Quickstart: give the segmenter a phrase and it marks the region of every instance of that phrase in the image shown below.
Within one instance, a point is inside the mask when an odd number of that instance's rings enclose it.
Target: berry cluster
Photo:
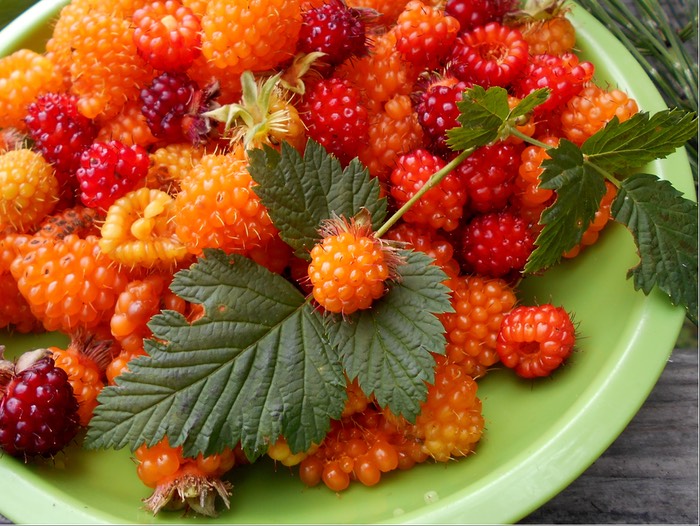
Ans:
[[[267,0],[235,5],[227,0],[72,0],[59,14],[44,53],[23,49],[0,59],[0,293],[0,328],[21,332],[60,331],[70,338],[70,345],[0,364],[0,447],[11,456],[55,455],[74,439],[79,427],[88,425],[102,387],[117,382],[132,358],[144,355],[150,317],[164,310],[176,311],[192,322],[206,313],[168,290],[173,274],[214,248],[249,258],[298,284],[320,309],[345,316],[369,308],[384,295],[401,264],[397,247],[424,252],[446,273],[453,311],[440,316],[447,340],[446,349],[434,349],[435,373],[415,423],[392,414],[349,378],[346,409],[322,442],[305,452],[292,452],[282,437],[270,446],[267,455],[287,466],[298,466],[301,482],[342,491],[353,481],[374,486],[384,473],[430,460],[442,462],[473,453],[485,428],[476,382],[500,363],[525,377],[548,375],[571,354],[576,332],[567,311],[551,305],[517,307],[516,286],[540,231],[539,216],[557,195],[538,186],[547,149],[562,137],[580,144],[616,116],[621,122],[638,111],[636,103],[620,91],[595,86],[593,65],[574,54],[575,31],[561,8],[543,14],[521,13],[513,0],[449,0],[443,5],[415,0]],[[381,239],[363,218],[342,218],[320,229],[321,240],[303,260],[280,236],[247,168],[251,148],[279,148],[284,141],[301,152],[311,138],[346,166],[357,158],[380,183],[391,212],[409,208]],[[155,491],[146,504],[154,513],[166,506],[186,506],[211,515],[215,497],[228,504],[228,484],[220,479],[243,458],[228,450],[210,457],[187,458],[166,440],[136,451],[139,478]],[[530,147],[514,136],[477,149],[425,193],[417,195],[435,173],[445,169],[455,157],[447,142],[447,131],[456,126],[463,91],[474,85],[506,88],[512,105],[538,88],[548,87],[551,95],[518,129],[540,145]],[[610,184],[595,219],[577,247],[562,256],[571,257],[595,241],[608,220],[615,188]]]

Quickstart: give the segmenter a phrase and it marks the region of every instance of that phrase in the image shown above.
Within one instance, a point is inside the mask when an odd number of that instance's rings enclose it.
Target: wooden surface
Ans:
[[[698,360],[697,329],[687,325],[659,381],[638,413],[619,437],[599,459],[567,488],[546,504],[522,520],[523,524],[699,524],[698,509]],[[690,8],[690,1],[668,0],[660,2],[666,4],[673,13],[687,13]],[[9,523],[1,515],[0,523]]]

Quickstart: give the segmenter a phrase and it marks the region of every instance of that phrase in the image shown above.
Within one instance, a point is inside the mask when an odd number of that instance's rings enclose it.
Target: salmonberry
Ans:
[[[97,398],[105,384],[104,372],[111,358],[111,341],[97,340],[79,330],[72,334],[69,344],[65,349],[53,346],[49,348],[56,365],[65,371],[78,404],[78,415],[81,426],[87,426],[92,417],[94,409],[98,405]]]
[[[205,58],[219,68],[225,69],[232,74],[240,74],[246,70],[261,71],[274,68],[291,57],[296,46],[301,26],[300,0],[264,0],[256,2],[233,4],[228,0],[209,0],[206,10],[201,19],[202,31],[202,52]]]
[[[425,133],[428,144],[428,149],[434,153],[443,155],[452,152],[446,143],[447,139],[447,130],[459,126],[458,117],[460,113],[457,103],[462,100],[462,94],[469,85],[452,76],[445,76],[429,81],[427,87],[415,95],[417,99],[416,112],[421,126]]]
[[[385,235],[384,239],[398,242],[405,245],[405,247],[425,253],[434,259],[434,264],[442,268],[448,276],[453,277],[459,273],[459,264],[454,256],[454,248],[451,242],[437,231],[428,226],[408,223],[404,222],[400,222],[389,230]]]
[[[528,63],[529,53],[528,45],[518,30],[500,24],[496,22],[491,22],[483,26],[479,26],[459,36],[452,47],[450,58],[449,71],[461,80],[478,84],[486,88],[493,86],[508,87],[525,69]]]
[[[606,90],[594,85],[588,85],[578,94],[569,99],[561,114],[561,128],[567,139],[579,145],[604,127],[613,117],[617,117],[619,122],[623,122],[639,112],[639,108],[636,101],[628,96],[624,91],[617,89]]]
[[[578,56],[572,53],[565,53],[561,55],[551,55],[547,54],[531,55],[530,59],[522,73],[513,84],[513,94],[521,99],[539,88],[549,88],[550,92],[548,98],[536,108],[536,114],[541,115],[563,107],[571,97],[580,93],[584,86],[592,79],[595,68],[591,62],[579,60]]]
[[[571,21],[567,18],[568,8],[563,0],[547,0],[535,2],[528,2],[524,9],[511,12],[506,16],[508,25],[518,28],[529,45],[530,54],[535,55],[542,54],[559,55],[570,52],[574,49],[576,41],[576,31]]]
[[[460,31],[465,32],[469,31],[477,27],[485,25],[490,22],[502,22],[505,15],[515,8],[517,3],[516,0],[447,0],[445,7],[446,13],[457,19],[460,24]]]
[[[60,182],[72,191],[76,188],[75,173],[79,166],[81,153],[90,146],[96,137],[98,129],[96,123],[80,114],[77,107],[78,96],[63,93],[44,93],[28,106],[25,121],[29,135],[34,140],[34,149],[40,152],[47,161],[53,165]]]
[[[505,210],[500,212],[491,212],[474,216],[465,226],[462,232],[461,254],[464,264],[468,270],[485,276],[499,278],[508,278],[523,269],[527,260],[534,248],[534,239],[526,221],[512,212]]]
[[[343,164],[347,164],[353,158],[357,156],[359,151],[368,141],[369,120],[367,110],[361,100],[360,91],[349,82],[335,77],[318,81],[305,95],[300,108],[300,114],[307,128],[308,137],[320,143],[330,153],[334,154]]]
[[[458,21],[442,9],[423,2],[419,0],[410,0],[403,11],[399,16],[393,30],[396,34],[396,48],[401,54],[403,58],[420,70],[426,69],[431,70],[436,69],[441,66],[456,37],[460,27]]]
[[[308,275],[313,287],[313,297],[326,311],[348,315],[356,311],[369,308],[373,301],[383,296],[387,290],[387,281],[395,277],[395,270],[400,261],[392,250],[373,235],[370,224],[364,221],[354,220],[348,221],[338,218],[325,223],[322,233],[322,239],[311,251],[311,261],[308,268]]]
[[[563,257],[568,258],[576,257],[582,249],[593,244],[598,240],[600,232],[608,223],[611,216],[610,211],[611,205],[617,194],[617,189],[614,184],[609,181],[605,181],[606,188],[606,192],[601,201],[598,209],[595,213],[594,218],[583,233],[580,242],[570,250],[564,252]]]
[[[447,343],[444,357],[438,357],[438,363],[447,363],[459,365],[463,371],[474,378],[479,378],[486,374],[489,368],[498,362],[499,358],[496,348],[498,335],[504,315],[516,305],[516,296],[513,288],[501,279],[490,279],[475,275],[464,275],[452,279],[447,283],[451,290],[451,302],[454,312],[441,314],[440,319],[445,328]]]
[[[331,65],[336,65],[353,56],[357,57],[365,55],[367,51],[367,38],[365,24],[359,10],[349,7],[340,0],[331,0],[321,5],[304,11],[302,15],[302,23],[296,48],[303,53],[321,52],[325,54],[321,59]]]
[[[536,306],[518,306],[505,316],[499,333],[497,350],[502,363],[507,367],[514,369],[518,375],[527,378],[547,376],[561,365],[564,360],[570,356],[575,344],[575,327],[568,312],[561,307],[556,307],[550,303]]]
[[[519,164],[521,147],[510,144],[500,142],[479,147],[456,168],[456,170],[465,186],[469,197],[469,209],[474,212],[483,213],[499,210],[505,208],[514,189],[514,182]]]
[[[52,457],[67,446],[75,437],[79,428],[78,405],[67,375],[63,370],[56,366],[47,349],[40,349],[22,354],[14,364],[6,360],[0,360],[0,392],[3,396],[0,400],[0,448],[9,455],[26,458],[34,456]]]
[[[150,65],[156,69],[167,71],[179,71],[187,69],[201,52],[201,26],[199,17],[194,14],[191,9],[183,5],[176,0],[159,0],[146,5],[135,11],[132,17],[133,28],[133,38],[138,52]]]
[[[155,137],[167,142],[176,142],[183,141],[185,137],[183,126],[184,117],[190,112],[190,105],[194,98],[194,94],[200,87],[184,73],[178,72],[164,72],[152,80],[150,84],[142,89],[140,93],[140,99],[142,103],[142,112],[151,131]]]
[[[368,169],[370,174],[385,182],[400,155],[407,153],[423,144],[423,131],[418,121],[418,117],[412,106],[410,98],[406,95],[397,95],[385,102],[380,110],[371,114],[369,118],[368,141],[359,151],[359,159]]]
[[[418,200],[403,216],[403,220],[410,223],[428,225],[434,229],[441,228],[446,231],[455,230],[459,225],[468,196],[459,175],[452,171],[444,177],[437,185],[423,194]],[[390,194],[398,206],[402,206],[417,193],[430,178],[435,173],[444,167],[446,163],[442,158],[432,154],[425,149],[419,148],[401,156],[397,161],[397,164],[390,176]]]
[[[83,152],[80,162],[80,167],[76,173],[80,186],[82,204],[94,208],[107,209],[119,198],[143,183],[147,174],[149,166],[148,152],[142,147],[138,145],[127,146],[119,141],[113,140],[106,142],[96,142]]]
[[[0,59],[0,128],[8,128],[13,127],[21,130],[25,129],[24,120],[28,107],[40,94],[48,92],[62,92],[65,88],[63,75],[52,61],[43,55],[27,49],[21,49]]]
[[[159,140],[154,136],[142,111],[142,105],[139,99],[126,102],[116,115],[105,118],[99,118],[98,121],[100,127],[97,134],[96,141],[105,142],[116,140],[127,146],[138,145],[147,148]]]
[[[47,331],[59,330],[68,333],[79,327],[90,329],[108,321],[112,314],[117,297],[128,281],[126,271],[120,269],[99,249],[99,237],[89,235],[83,239],[72,233],[61,239],[34,237],[20,249],[20,255],[13,261],[10,269],[18,284],[19,289],[27,300],[35,316],[42,321]]]
[[[166,437],[152,446],[141,445],[135,452],[137,463],[137,475],[144,484],[154,490],[151,496],[144,500],[145,507],[155,515],[163,508],[192,510],[197,513],[210,517],[216,515],[215,501],[218,496],[229,507],[230,484],[220,478],[234,467],[236,460],[234,451],[228,448],[220,453],[207,456],[201,454],[196,457],[187,457],[183,455],[181,446],[172,447]]]
[[[37,225],[48,214],[52,212],[57,203],[58,184],[53,167],[38,153],[28,149],[19,149],[0,153],[0,230],[11,228],[20,232],[27,232]]]
[[[201,160],[180,183],[182,188],[174,200],[174,221],[177,237],[187,248],[190,253],[200,255],[204,248],[219,248],[228,252],[244,253],[249,249],[260,246],[275,236],[277,232],[267,210],[255,192],[255,184],[247,169],[247,159],[237,157],[232,154],[207,154]]]

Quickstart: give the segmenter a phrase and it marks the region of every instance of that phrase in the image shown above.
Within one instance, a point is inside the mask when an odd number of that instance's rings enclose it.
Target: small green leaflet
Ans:
[[[628,276],[633,276],[635,289],[641,289],[647,295],[655,285],[669,295],[673,304],[686,306],[688,317],[697,324],[698,306],[698,213],[697,204],[685,198],[668,182],[650,174],[636,174],[623,181],[611,208],[612,217],[629,228],[635,239],[640,257],[640,264],[629,271]]]
[[[574,144],[562,138],[558,147],[547,150],[551,158],[541,163],[544,170],[541,176],[541,187],[555,190],[557,196],[555,202],[543,212],[539,222],[545,226],[535,241],[536,249],[532,252],[524,269],[525,273],[534,273],[547,268],[559,261],[563,253],[579,243],[583,233],[593,219],[606,190],[604,176],[584,160],[581,150]]]
[[[458,120],[460,126],[447,131],[447,143],[453,150],[460,151],[487,145],[497,139],[507,137],[515,126],[518,119],[528,114],[538,105],[545,101],[548,96],[548,89],[542,89],[536,90],[525,97],[511,110],[508,103],[508,92],[502,87],[490,87],[487,91],[478,84],[464,91],[461,101],[457,102],[460,113]]]
[[[182,444],[185,455],[210,454],[240,443],[251,460],[265,452],[270,440],[284,434],[293,450],[300,451],[321,440],[329,428],[331,418],[340,417],[345,401],[345,381],[339,359],[324,332],[324,320],[290,282],[241,256],[228,256],[217,250],[207,250],[204,257],[189,269],[176,273],[171,289],[186,300],[205,304],[206,316],[190,325],[180,313],[166,311],[154,317],[149,325],[156,339],[148,341],[147,352],[151,355],[133,360],[114,386],[104,388],[86,437],[85,447],[97,448],[151,445],[167,435],[172,444]]]
[[[344,169],[335,157],[331,155],[317,142],[309,139],[303,157],[287,143],[282,143],[281,153],[270,147],[249,151],[250,164],[248,168],[251,176],[258,185],[255,189],[269,213],[283,240],[294,248],[297,256],[308,259],[308,253],[319,238],[318,230],[321,223],[335,214],[349,219],[364,209],[369,211],[374,229],[381,225],[386,215],[386,200],[380,197],[380,185],[377,179],[370,176],[368,171],[356,158]]]
[[[364,393],[373,394],[381,407],[387,407],[395,414],[400,414],[413,422],[427,394],[426,382],[432,383],[435,363],[432,353],[444,354],[445,348],[444,328],[435,314],[453,311],[450,301],[449,290],[443,283],[447,276],[439,267],[431,264],[432,260],[427,254],[401,249],[400,254],[407,262],[400,266],[400,285],[395,284],[386,295],[374,303],[372,309],[357,312],[347,318],[347,322],[331,324],[328,329],[334,344],[339,350],[345,370],[351,380],[357,378]]]
[[[635,168],[639,168],[656,159],[664,158],[674,152],[697,134],[698,121],[695,114],[674,108],[658,112],[651,117],[645,112],[637,113],[621,124],[616,116],[601,130],[584,142],[581,149],[587,159],[603,170],[616,173],[625,172]]]

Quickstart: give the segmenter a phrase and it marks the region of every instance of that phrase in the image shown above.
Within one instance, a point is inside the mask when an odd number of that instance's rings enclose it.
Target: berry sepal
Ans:
[[[222,500],[227,509],[230,508],[230,494],[231,484],[216,477],[208,477],[191,473],[184,473],[168,483],[158,485],[149,498],[144,499],[144,507],[155,515],[162,510],[179,510],[190,511],[209,517],[217,517],[216,507],[217,497]]]

